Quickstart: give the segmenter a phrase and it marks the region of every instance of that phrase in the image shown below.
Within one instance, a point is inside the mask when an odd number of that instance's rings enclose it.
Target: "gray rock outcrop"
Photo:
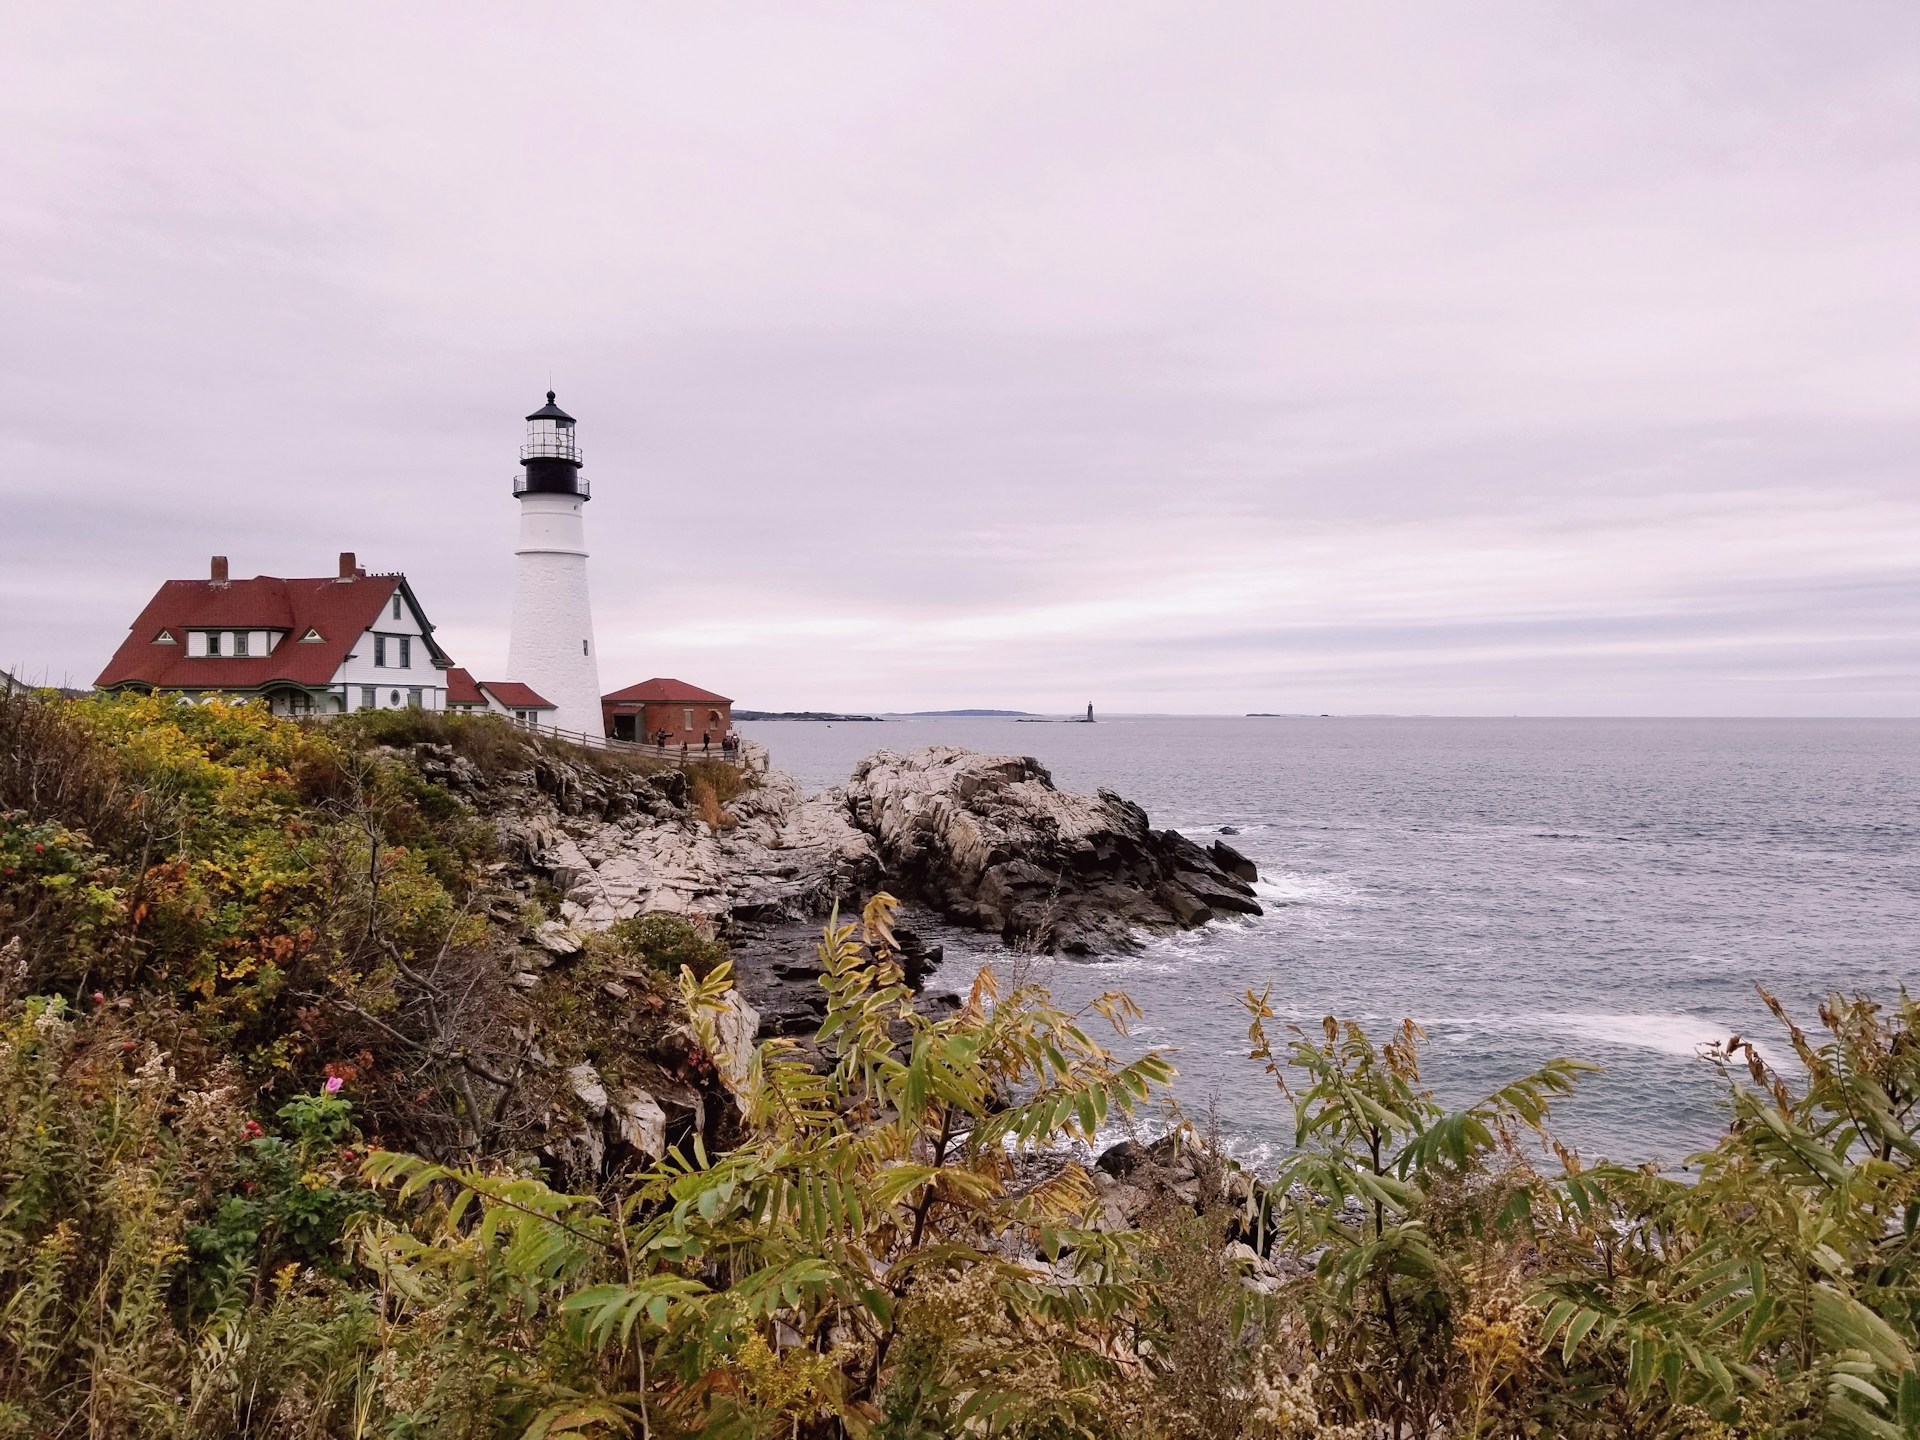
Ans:
[[[1144,810],[1108,790],[1091,797],[1059,791],[1047,770],[1033,758],[982,755],[950,746],[933,746],[904,756],[882,751],[861,763],[843,794],[854,828],[870,838],[887,881],[935,908],[952,922],[997,932],[1009,941],[1078,955],[1128,948],[1138,931],[1203,925],[1221,913],[1260,914],[1244,857],[1221,844],[1207,850],[1173,831],[1153,831]]]
[[[854,827],[839,791],[804,797],[792,777],[773,770],[726,807],[727,827],[717,830],[674,803],[669,782],[679,775],[634,776],[624,791],[599,776],[566,775],[556,772],[516,791],[518,799],[496,812],[505,850],[544,874],[561,897],[559,922],[542,930],[540,944],[558,952],[572,936],[645,913],[666,912],[730,920],[810,918],[877,888],[882,876],[871,839]],[[583,796],[598,802],[567,808],[564,800]]]
[[[557,919],[539,929],[535,945],[547,965],[575,953],[586,934],[633,916],[662,911],[707,917],[724,931],[818,919],[837,903],[848,909],[882,886],[930,908],[950,922],[998,934],[1011,943],[1081,955],[1127,949],[1142,932],[1203,925],[1224,914],[1259,915],[1253,862],[1221,840],[1204,847],[1173,830],[1153,830],[1144,809],[1109,791],[1087,796],[1060,791],[1039,761],[936,746],[902,755],[882,751],[861,763],[846,787],[804,796],[794,779],[766,766],[764,750],[747,747],[757,782],[726,804],[724,825],[711,827],[688,805],[688,779],[678,771],[642,772],[571,761],[557,749],[540,755],[529,770],[484,782],[463,761],[428,755],[425,761],[456,788],[467,789],[500,830],[503,851],[558,893]]]

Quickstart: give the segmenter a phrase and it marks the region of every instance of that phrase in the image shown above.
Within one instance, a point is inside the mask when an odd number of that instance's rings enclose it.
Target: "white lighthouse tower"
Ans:
[[[588,587],[583,507],[590,495],[577,442],[575,419],[559,408],[549,390],[546,405],[527,417],[528,431],[513,489],[520,506],[516,578],[508,658],[508,676],[533,688],[556,707],[550,721],[559,728],[597,736],[604,733]]]

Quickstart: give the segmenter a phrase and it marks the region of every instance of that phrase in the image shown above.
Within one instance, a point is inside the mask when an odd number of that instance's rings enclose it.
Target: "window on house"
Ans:
[[[398,668],[410,668],[410,637],[402,635],[398,639],[399,655]]]
[[[587,640],[583,638],[582,645],[582,649],[583,657],[589,653]]]
[[[392,601],[392,618],[399,620],[402,616],[402,596],[396,591]]]
[[[219,656],[221,652],[221,634],[217,632],[207,632],[205,637],[206,649],[205,653],[209,656]]]
[[[401,696],[399,690],[393,690],[390,695],[390,704],[395,707],[399,706],[401,702]]]
[[[387,640],[385,636],[376,634],[374,638],[374,666],[382,668],[387,667]]]
[[[247,657],[250,653],[250,632],[235,632],[234,637],[233,655],[237,657]]]
[[[417,709],[422,708],[423,692],[421,687],[410,687],[407,693],[407,703],[409,707]]]
[[[360,690],[360,709],[374,709],[377,705],[377,697],[375,689],[369,686],[363,686]]]
[[[694,713],[692,709],[685,709],[683,712],[683,729],[690,733],[694,727]]]

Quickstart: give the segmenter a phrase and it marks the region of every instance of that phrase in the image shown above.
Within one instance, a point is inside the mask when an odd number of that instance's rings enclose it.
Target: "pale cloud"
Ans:
[[[0,505],[0,666],[89,679],[155,583],[227,552],[239,573],[325,573],[337,548],[410,573],[456,657],[487,670],[503,655],[517,421],[552,378],[581,423],[596,497],[588,520],[605,679],[677,672],[756,704],[1546,712],[1920,714],[1920,268],[1919,13],[1909,6],[1159,5],[930,5],[817,7],[46,7],[11,18],[0,81]]]

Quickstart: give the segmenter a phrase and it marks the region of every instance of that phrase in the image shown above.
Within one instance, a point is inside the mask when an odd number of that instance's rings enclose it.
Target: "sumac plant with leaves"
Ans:
[[[527,1427],[535,1436],[610,1424],[705,1436],[1087,1432],[1115,1382],[1139,1364],[1138,1317],[1151,1307],[1132,1238],[1094,1229],[1095,1195],[1085,1171],[1070,1162],[1023,1179],[1022,1155],[1092,1138],[1105,1120],[1147,1102],[1173,1071],[1158,1052],[1122,1063],[1037,987],[1002,995],[984,969],[958,1012],[936,1020],[917,1012],[894,955],[891,897],[878,896],[857,924],[830,923],[820,947],[828,1005],[815,1062],[786,1038],[726,1054],[729,966],[679,977],[691,1031],[734,1079],[748,1137],[725,1155],[674,1151],[616,1200],[555,1194],[535,1179],[456,1170],[393,1154],[373,1157],[366,1171],[415,1207],[410,1220],[369,1230],[365,1250],[400,1306],[389,1333],[400,1367],[417,1364],[456,1322],[484,1358],[431,1402]],[[1136,1013],[1124,996],[1105,995],[1090,1008],[1118,1031]]]

